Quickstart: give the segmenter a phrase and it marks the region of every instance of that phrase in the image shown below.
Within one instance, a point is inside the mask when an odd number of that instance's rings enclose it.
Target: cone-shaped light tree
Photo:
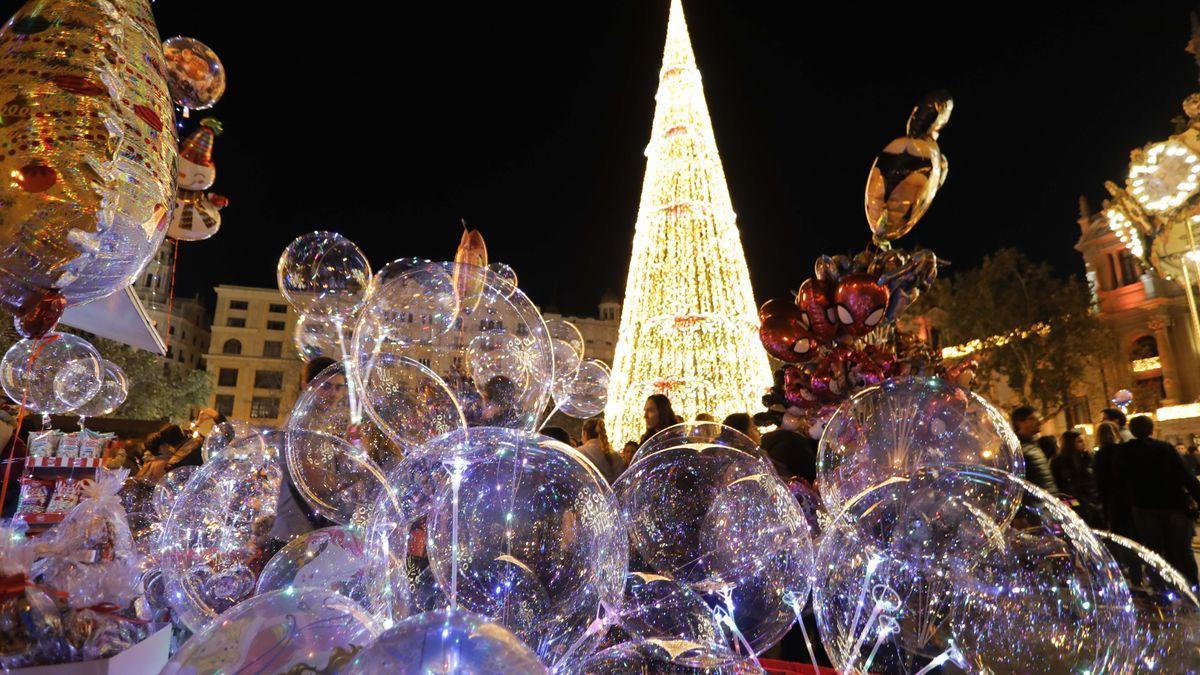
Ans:
[[[643,408],[646,397],[657,392],[669,396],[677,413],[687,420],[702,412],[720,418],[734,412],[752,412],[761,407],[761,395],[772,381],[768,358],[757,337],[757,311],[743,250],[680,0],[672,0],[650,144],[646,150],[647,161],[606,412],[610,437],[617,445],[637,438],[644,431]]]

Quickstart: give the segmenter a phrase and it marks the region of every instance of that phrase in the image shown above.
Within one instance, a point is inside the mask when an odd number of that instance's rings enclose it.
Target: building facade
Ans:
[[[298,316],[277,289],[221,285],[215,288],[217,299],[211,331],[211,343],[205,361],[214,383],[213,407],[227,416],[260,424],[279,426],[285,421],[299,395],[304,364],[294,345],[293,337]]]
[[[189,298],[171,297],[171,277],[175,243],[165,239],[154,257],[143,272],[142,276],[134,282],[134,289],[168,349],[164,359],[192,369],[205,370],[205,356],[209,348],[210,338],[208,309],[198,296]]]
[[[546,319],[557,318],[573,323],[580,331],[585,342],[584,358],[597,358],[611,367],[620,326],[621,304],[619,298],[611,291],[603,296],[599,305],[597,315],[589,317],[564,316],[550,310],[542,315]]]

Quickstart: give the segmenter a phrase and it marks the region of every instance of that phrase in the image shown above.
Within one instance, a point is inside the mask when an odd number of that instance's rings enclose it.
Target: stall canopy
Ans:
[[[122,290],[89,303],[68,308],[61,319],[61,324],[161,355],[166,354],[166,346],[131,286]]]

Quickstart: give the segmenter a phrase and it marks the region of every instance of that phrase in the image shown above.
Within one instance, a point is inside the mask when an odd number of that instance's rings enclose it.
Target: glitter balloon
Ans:
[[[27,338],[13,344],[0,362],[0,383],[11,400],[30,409],[47,415],[67,412],[85,403],[99,391],[102,377],[101,359],[92,345],[82,338],[68,333],[52,332],[40,338]]]
[[[212,107],[223,95],[226,85],[225,72],[220,60],[212,49],[195,39],[177,36],[167,39],[163,44],[163,51],[166,64],[167,82],[172,98],[177,105],[193,110],[204,110]]]
[[[819,443],[817,468],[820,491],[828,509],[835,513],[844,503],[864,490],[892,477],[926,466],[979,465],[1024,476],[1024,461],[1019,442],[1004,415],[980,396],[935,377],[907,377],[888,380],[878,386],[865,389],[843,404],[829,421]]]
[[[293,307],[302,314],[329,319],[336,324],[349,322],[362,305],[372,277],[369,263],[363,253],[354,243],[337,233],[318,231],[303,235],[291,242],[280,257],[277,267],[277,278],[279,290]]]
[[[280,459],[281,433],[276,432],[251,435],[232,444],[205,464],[187,484],[177,498],[164,527],[160,550],[165,578],[165,593],[174,618],[195,632],[213,623],[218,616],[252,595],[257,571],[263,563],[262,549],[274,520],[282,478]]]
[[[495,673],[528,674],[545,673],[546,669],[534,653],[515,636],[501,625],[465,610],[443,610],[423,613],[403,620],[381,634],[378,639],[357,655],[342,672],[346,675],[373,675],[377,673],[389,673],[399,675],[425,675],[429,673]]]
[[[583,457],[560,443],[535,434],[499,428],[475,428],[436,441],[423,451],[405,458],[390,477],[396,505],[376,505],[368,536],[377,578],[386,580],[393,594],[393,614],[399,616],[454,605],[490,618],[517,635],[550,666],[590,633],[589,628],[601,607],[618,607],[626,568],[627,542],[612,493]]]
[[[234,607],[227,614],[184,642],[162,671],[163,675],[189,675],[197,673],[239,673],[338,672],[379,635],[380,628],[372,618],[353,601],[335,592],[317,588],[289,588],[254,597]]]
[[[309,383],[295,405],[286,425],[286,464],[296,488],[307,503],[323,516],[340,524],[352,523],[357,513],[373,504],[386,483],[383,467],[391,468],[398,461],[401,453],[367,417],[356,423],[352,419],[347,382],[342,364],[330,366]]]
[[[370,378],[380,361],[399,364],[403,358],[419,362],[441,378],[453,393],[469,426],[497,426],[535,430],[549,400],[553,362],[552,343],[538,310],[521,291],[498,287],[484,268],[456,263],[437,263],[405,271],[372,293],[354,331],[354,348],[368,413],[379,419],[384,416],[374,405],[390,395]],[[460,296],[458,288],[474,289],[468,303]],[[386,429],[386,421],[378,420]]]
[[[287,544],[268,561],[259,576],[255,591],[256,595],[292,587],[312,587],[335,591],[369,609],[379,599],[368,596],[367,563],[361,540],[352,530],[341,526],[318,529],[301,535]]]
[[[1129,596],[1111,558],[1081,520],[1055,497],[1011,474],[983,467],[954,468],[925,467],[906,476],[892,478],[852,499],[823,535],[817,556],[814,596],[817,623],[827,652],[838,670],[914,673],[950,664],[971,672],[1113,672],[1124,662],[1133,624]],[[996,518],[996,505],[1007,505],[1005,515]]]

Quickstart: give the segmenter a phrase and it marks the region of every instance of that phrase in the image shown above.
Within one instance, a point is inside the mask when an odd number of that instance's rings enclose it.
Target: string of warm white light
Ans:
[[[1146,147],[1142,160],[1131,163],[1127,184],[1128,191],[1148,212],[1163,212],[1175,209],[1200,189],[1200,157],[1182,142],[1172,139]]]
[[[635,439],[643,432],[642,407],[648,394],[667,393],[678,413],[688,418],[704,411],[720,418],[732,412],[752,412],[761,407],[761,394],[772,382],[768,359],[756,335],[757,313],[745,258],[680,0],[672,3],[650,144],[646,147],[647,163],[605,419],[614,442]]]
[[[1118,238],[1129,252],[1139,259],[1145,259],[1145,252],[1141,236],[1128,216],[1118,208],[1113,207],[1106,210],[1105,215],[1110,229]]]

